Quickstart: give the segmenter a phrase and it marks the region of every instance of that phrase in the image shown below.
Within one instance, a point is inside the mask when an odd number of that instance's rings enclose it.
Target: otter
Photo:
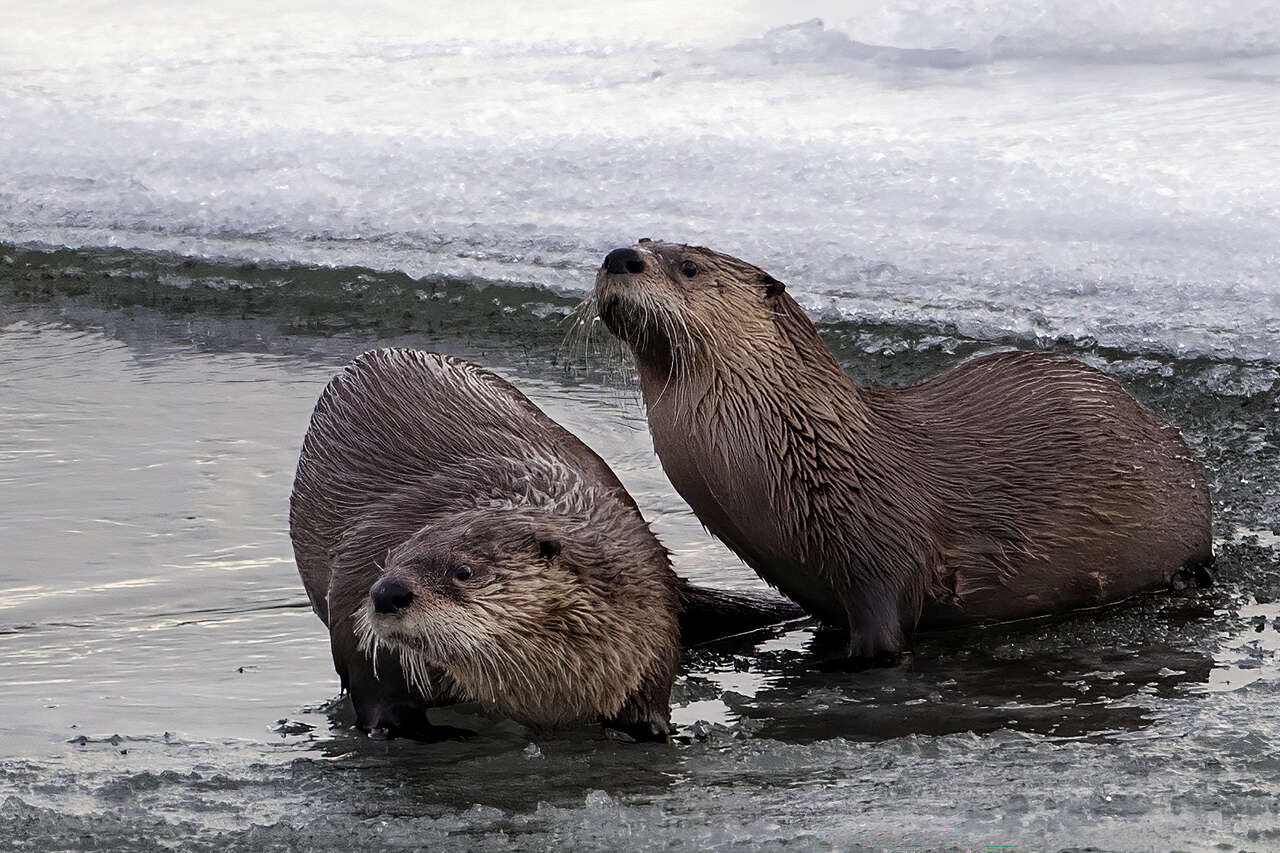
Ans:
[[[1008,621],[1105,604],[1169,585],[1179,571],[1202,572],[1212,559],[1209,498],[1203,472],[1177,430],[1144,408],[1114,380],[1075,359],[1044,352],[1009,351],[977,357],[917,385],[897,389],[859,386],[848,377],[783,283],[752,264],[700,247],[645,240],[607,253],[586,306],[632,351],[656,452],[671,482],[705,526],[766,580],[819,619],[848,632],[847,653],[852,658],[894,657],[906,649],[913,631]]]
[[[296,562],[313,609],[329,628],[334,666],[355,707],[357,727],[376,735],[434,740],[455,732],[429,723],[426,708],[469,700],[538,730],[597,720],[640,739],[663,739],[671,732],[669,701],[682,641],[687,644],[804,615],[797,607],[774,596],[703,589],[687,583],[672,570],[668,553],[650,530],[634,501],[603,460],[498,376],[455,358],[410,349],[383,349],[364,353],[328,383],[315,407],[303,444],[290,503],[290,530]]]

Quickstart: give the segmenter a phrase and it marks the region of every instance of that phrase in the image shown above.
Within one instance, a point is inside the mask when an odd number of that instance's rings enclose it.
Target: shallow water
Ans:
[[[1215,589],[1158,596],[1057,622],[923,636],[909,665],[855,673],[822,669],[823,643],[809,623],[694,649],[676,687],[674,717],[691,743],[663,746],[616,743],[594,728],[543,737],[461,707],[433,716],[480,732],[466,743],[373,742],[353,732],[328,657],[325,630],[306,605],[287,542],[287,498],[298,445],[313,401],[329,375],[355,353],[375,344],[404,344],[445,350],[491,365],[604,456],[628,485],[686,576],[727,586],[759,587],[753,575],[704,533],[660,473],[635,393],[599,372],[603,360],[566,369],[562,342],[568,303],[546,304],[536,290],[487,291],[489,311],[453,300],[474,285],[422,282],[438,312],[409,317],[393,298],[336,313],[325,295],[357,280],[388,293],[396,280],[359,270],[216,269],[222,289],[165,285],[191,262],[162,256],[8,250],[0,312],[0,514],[6,529],[0,576],[0,792],[0,824],[9,843],[29,850],[179,844],[187,849],[279,846],[461,846],[469,849],[817,847],[934,848],[1267,849],[1280,842],[1280,703],[1280,436],[1275,363],[1139,357],[1096,347],[1064,349],[1107,369],[1179,424],[1210,467],[1217,514],[1219,582]],[[923,330],[845,323],[822,330],[854,375],[868,381],[905,382],[1000,344]],[[279,281],[275,303],[246,304],[242,293],[259,277]],[[105,299],[94,283],[111,285],[126,307]],[[174,298],[195,299],[199,311],[177,309]]]
[[[959,0],[935,6],[915,2],[581,3],[356,4],[54,0],[10,9],[0,30],[0,802],[0,846],[27,849],[463,848],[468,849],[937,849],[1270,850],[1280,844],[1280,192],[1280,23],[1271,0]],[[760,263],[785,281],[859,382],[908,383],[994,347],[1052,348],[1100,366],[1181,427],[1210,472],[1219,584],[1047,623],[921,637],[908,665],[852,674],[818,666],[827,648],[808,623],[693,650],[677,685],[674,716],[689,742],[666,746],[621,744],[590,728],[544,738],[461,707],[432,716],[480,733],[461,744],[375,743],[351,731],[319,620],[307,609],[286,536],[289,481],[312,402],[331,373],[365,347],[398,343],[441,349],[495,368],[603,455],[626,483],[687,577],[724,586],[760,588],[760,581],[703,531],[660,472],[637,397],[599,338],[573,334],[566,317],[607,250],[643,235],[704,244]]]

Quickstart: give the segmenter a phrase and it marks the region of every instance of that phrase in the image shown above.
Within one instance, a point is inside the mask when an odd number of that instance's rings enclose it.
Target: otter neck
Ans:
[[[848,378],[797,304],[783,295],[769,321],[774,327],[757,329],[755,334],[716,343],[688,374],[665,375],[640,369],[654,445],[670,481],[706,526],[768,580],[801,605],[838,625],[847,618],[830,592],[830,581],[812,573],[788,570],[795,562],[823,564],[831,544],[821,532],[834,524],[860,526],[849,514],[860,512],[846,485],[863,481],[864,473],[876,467],[871,457],[903,458],[903,454],[885,454],[878,449],[882,442],[866,392]]]
[[[706,342],[688,360],[673,360],[667,351],[657,358],[636,350],[638,372],[645,403],[651,415],[660,414],[675,424],[691,417],[711,417],[716,408],[736,410],[750,426],[749,434],[757,434],[773,419],[803,431],[834,421],[844,430],[867,431],[871,404],[866,390],[849,378],[797,303],[784,293],[775,299],[770,327],[731,340]]]

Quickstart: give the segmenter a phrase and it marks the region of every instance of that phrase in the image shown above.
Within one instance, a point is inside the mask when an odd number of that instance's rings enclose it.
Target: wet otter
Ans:
[[[1210,506],[1203,473],[1175,428],[1162,423],[1106,375],[1073,359],[1041,352],[1003,352],[973,359],[919,385],[898,389],[858,386],[846,375],[783,284],[752,264],[703,248],[648,241],[609,252],[595,281],[594,306],[604,324],[633,351],[656,450],[673,485],[705,525],[763,577],[819,618],[849,631],[848,653],[859,658],[903,651],[913,630],[1018,619],[1111,602],[1168,584],[1177,571],[1211,561]]]
[[[315,408],[303,446],[291,501],[290,525],[297,565],[313,607],[329,628],[335,666],[354,703],[358,725],[367,731],[429,739],[442,735],[426,720],[426,707],[472,700],[539,729],[598,719],[641,738],[663,738],[669,733],[669,699],[682,637],[687,643],[800,615],[793,605],[775,598],[697,589],[680,579],[628,493],[602,460],[501,378],[462,361],[417,350],[368,351],[329,382]]]

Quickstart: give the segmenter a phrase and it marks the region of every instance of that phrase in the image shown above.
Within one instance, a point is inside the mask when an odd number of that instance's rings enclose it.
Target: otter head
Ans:
[[[713,361],[736,363],[780,335],[776,316],[796,305],[785,293],[784,285],[759,267],[706,248],[644,240],[632,247],[609,251],[597,275],[594,296],[598,313],[607,328],[629,345],[637,361],[643,383],[688,378]]]
[[[549,728],[614,716],[647,675],[668,671],[678,644],[677,599],[666,554],[655,542],[637,554],[627,536],[609,529],[609,519],[565,514],[563,507],[509,506],[469,509],[436,520],[390,551],[380,578],[373,584],[358,618],[368,645],[384,645],[397,653],[410,679],[426,682],[432,672],[441,672],[465,696],[527,725]],[[637,564],[670,574],[673,584]]]

